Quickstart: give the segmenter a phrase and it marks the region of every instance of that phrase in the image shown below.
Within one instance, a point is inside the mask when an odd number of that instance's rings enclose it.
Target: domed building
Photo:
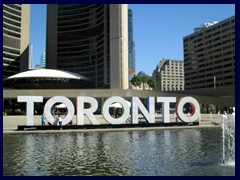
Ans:
[[[145,76],[146,76],[146,73],[144,71],[140,71],[138,74],[138,76],[142,76],[140,77]]]
[[[85,88],[93,88],[94,84],[91,80],[85,77],[78,74],[67,71],[60,70],[46,69],[33,69],[35,70],[31,70],[19,73],[4,79],[4,88],[17,89],[60,89],[58,88],[64,89]]]

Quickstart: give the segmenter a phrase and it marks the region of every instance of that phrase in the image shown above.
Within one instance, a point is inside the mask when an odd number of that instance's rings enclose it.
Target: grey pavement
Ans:
[[[3,133],[9,134],[16,133],[49,133],[70,132],[80,132],[111,131],[119,131],[140,130],[145,130],[160,129],[164,129],[195,128],[213,127],[217,127],[221,126],[221,115],[219,114],[201,114],[201,117],[199,121],[199,126],[185,126],[165,127],[148,127],[128,128],[119,128],[99,129],[90,129],[64,130],[52,130],[32,131],[34,130],[28,131],[14,131],[17,129],[18,125],[25,125],[26,123],[26,116],[3,116]],[[103,115],[96,115],[97,118],[101,125],[102,124],[108,124],[108,122],[101,116]],[[34,125],[41,125],[41,116],[34,116]],[[173,113],[170,116],[170,121],[172,122],[176,122],[176,119]],[[156,121],[161,121],[161,114],[156,114]],[[91,124],[88,118],[86,116],[84,120],[86,124]],[[139,115],[140,122],[141,121],[145,121],[143,117]],[[73,124],[76,124],[76,115],[73,120]],[[231,115],[228,115],[228,120],[230,120]],[[126,123],[130,123],[130,116],[129,119]],[[178,122],[182,122],[179,119]]]

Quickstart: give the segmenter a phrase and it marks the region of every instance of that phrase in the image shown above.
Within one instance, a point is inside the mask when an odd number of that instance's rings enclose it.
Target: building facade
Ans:
[[[197,32],[211,26],[218,23],[218,21],[212,21],[214,22],[204,23],[199,27],[194,28],[194,32]]]
[[[29,45],[30,11],[30,4],[3,4],[3,79],[23,71],[27,70],[29,67]]]
[[[46,68],[65,70],[82,75],[92,80],[95,88],[126,89],[128,89],[128,18],[128,10],[127,5],[119,4],[56,4],[47,5],[47,35],[46,58]]]
[[[184,56],[185,78],[185,90],[200,89],[204,89],[208,88],[213,89],[224,87],[235,87],[235,16],[234,16],[217,23],[215,23],[212,25],[201,29],[192,34],[187,36],[183,38],[184,46]]]
[[[46,66],[46,52],[44,51],[41,56],[40,59],[40,66],[41,68],[45,68]]]
[[[134,76],[136,72],[134,71],[136,71],[135,66],[135,43],[133,39],[133,13],[131,9],[128,9],[128,52],[129,68],[129,80],[131,80],[133,76]]]
[[[40,69],[41,67],[41,65],[40,64],[36,64],[35,67],[35,69]]]
[[[166,59],[163,58],[157,66],[152,75],[153,77],[157,82],[157,84],[156,89],[162,91],[183,91],[184,89],[184,65],[183,61],[178,60]]]
[[[33,68],[33,44],[31,43],[29,43],[28,50],[28,69],[26,70],[31,69]]]

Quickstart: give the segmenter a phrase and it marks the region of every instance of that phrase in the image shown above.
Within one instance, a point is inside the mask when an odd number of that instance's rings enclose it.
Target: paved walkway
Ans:
[[[3,119],[3,132],[4,134],[35,133],[53,133],[80,132],[86,132],[107,131],[124,131],[141,130],[145,130],[170,129],[174,129],[195,128],[203,128],[220,127],[221,125],[221,115],[216,114],[212,115],[206,114],[202,114],[201,117],[200,121],[199,126],[184,126],[164,127],[145,127],[125,128],[118,128],[98,129],[86,129],[56,130],[51,130],[33,131],[35,130],[27,131],[16,131],[18,125],[25,125],[25,121],[26,117],[24,116],[4,116]],[[34,124],[36,125],[40,125],[41,123],[41,116],[35,116],[34,119]],[[101,115],[97,115],[97,118],[101,124],[106,124],[109,123],[105,121]],[[172,122],[176,122],[175,115],[171,114],[170,118]],[[156,117],[156,121],[160,121],[161,115],[157,115]],[[85,120],[85,124],[90,124],[90,122],[86,116]],[[73,124],[76,124],[76,117],[74,117],[73,122]],[[228,115],[228,120],[230,120],[231,115]],[[142,120],[140,116],[140,121],[144,121],[143,118]],[[128,123],[130,122],[125,122]]]

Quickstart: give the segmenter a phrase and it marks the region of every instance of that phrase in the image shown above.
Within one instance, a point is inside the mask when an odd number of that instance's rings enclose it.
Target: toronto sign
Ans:
[[[139,124],[139,118],[138,114],[140,111],[148,123],[155,123],[155,103],[162,103],[162,117],[163,123],[170,123],[170,103],[176,103],[175,107],[175,111],[177,116],[180,120],[184,122],[191,123],[199,119],[200,111],[200,107],[198,102],[195,98],[191,97],[183,97],[177,100],[177,97],[147,97],[147,106],[146,108],[138,97],[131,97],[131,108],[124,98],[118,96],[114,96],[107,99],[104,103],[102,107],[102,114],[105,120],[111,124],[122,124],[126,122],[131,114],[131,124]],[[94,125],[99,125],[100,123],[94,114],[98,108],[98,102],[95,98],[86,96],[77,96],[76,99],[76,109],[77,125],[84,125],[84,116],[86,115],[90,121]],[[54,96],[47,101],[44,107],[44,113],[47,121],[51,123],[52,125],[56,118],[52,115],[51,110],[52,106],[57,103],[61,103],[65,104],[67,109],[67,113],[62,121],[62,125],[68,124],[74,117],[75,113],[75,109],[73,104],[71,100],[66,97],[62,96]],[[34,126],[34,103],[38,103],[43,102],[43,96],[18,96],[18,102],[26,102],[26,126]],[[121,104],[123,110],[121,116],[116,118],[111,116],[109,112],[109,108],[113,103],[117,103]],[[185,103],[190,103],[192,111],[190,115],[184,113],[183,111]],[[89,108],[84,108],[85,103],[91,104]]]

